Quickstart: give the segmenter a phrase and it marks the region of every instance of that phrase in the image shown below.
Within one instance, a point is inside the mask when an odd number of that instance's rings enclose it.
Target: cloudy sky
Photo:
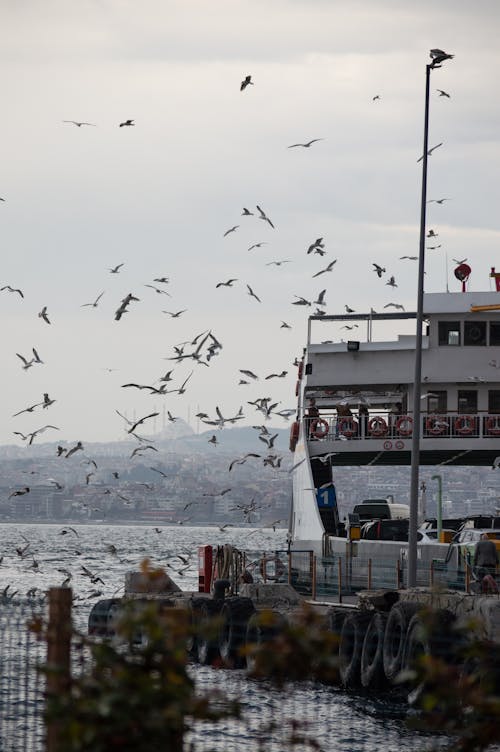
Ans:
[[[429,160],[428,198],[450,200],[428,206],[428,226],[438,232],[440,249],[427,251],[426,291],[459,290],[451,260],[467,258],[472,268],[470,290],[490,289],[489,268],[500,263],[499,203],[500,103],[498,96],[500,6],[496,1],[322,0],[87,0],[5,1],[0,6],[2,90],[0,197],[1,287],[8,285],[24,293],[0,292],[3,384],[0,407],[0,443],[24,443],[13,431],[27,433],[49,423],[59,428],[35,440],[110,440],[124,437],[124,423],[114,410],[136,418],[164,408],[196,425],[195,412],[234,414],[244,405],[247,424],[261,422],[246,401],[269,395],[284,408],[293,408],[296,372],[291,364],[305,344],[308,308],[292,305],[296,295],[313,301],[326,287],[327,313],[341,313],[346,304],[361,312],[395,302],[413,310],[416,293],[416,263],[399,257],[418,253],[425,65],[434,46],[456,55],[431,77],[430,144],[442,143]],[[224,347],[208,366],[171,360],[174,346],[210,329]],[[193,371],[184,393],[155,397],[121,384],[155,384],[172,367],[174,389]],[[56,403],[13,418],[12,414],[41,401],[45,391]],[[138,298],[118,322],[113,315],[128,292]],[[257,216],[242,216],[243,206],[255,212],[257,203],[268,214],[276,229]],[[16,352],[31,360],[33,346],[44,362],[24,370]],[[241,386],[239,369],[252,369],[260,381]],[[324,238],[325,256],[305,252],[317,237]],[[339,340],[346,335],[337,324],[324,337]],[[372,270],[374,261],[388,270],[380,280]],[[250,73],[254,84],[240,92],[240,81]],[[285,370],[287,378],[264,380],[264,376]],[[312,278],[336,258],[333,271]],[[94,126],[77,127],[63,120],[87,121]],[[287,146],[322,138],[309,148]],[[37,315],[46,305],[51,325]],[[104,292],[97,306],[82,307]],[[235,277],[232,288],[215,285]],[[165,313],[186,309],[177,319]],[[393,274],[398,288],[385,285]],[[261,302],[247,294],[249,284]],[[118,127],[133,118],[135,127]],[[123,263],[117,275],[108,270]],[[169,284],[152,282],[168,276]]]

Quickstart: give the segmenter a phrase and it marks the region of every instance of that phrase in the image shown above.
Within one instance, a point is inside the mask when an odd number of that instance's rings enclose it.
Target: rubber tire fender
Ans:
[[[250,672],[254,671],[256,667],[255,649],[262,645],[275,639],[282,631],[286,624],[286,620],[284,616],[278,612],[272,612],[272,619],[269,620],[270,623],[262,623],[262,618],[260,612],[256,612],[250,616],[247,626],[245,644],[246,648],[245,655],[246,670]]]
[[[200,606],[198,627],[197,634],[197,657],[199,662],[203,665],[211,665],[220,657],[218,645],[219,644],[218,633],[214,635],[214,627],[213,623],[220,614],[223,602],[218,600],[206,599]]]
[[[90,612],[88,619],[88,634],[92,634],[98,636],[111,636],[115,635],[114,624],[116,620],[117,612],[121,599],[117,598],[99,600],[95,603]]]
[[[453,637],[452,630],[455,619],[454,615],[449,610],[441,609],[431,615],[428,631],[419,613],[414,614],[409,623],[407,631],[402,667],[410,670],[421,655],[428,655],[448,662],[452,660],[454,648],[457,644],[457,638]]]
[[[246,597],[232,597],[224,601],[221,613],[222,624],[219,634],[219,642],[218,646],[220,655],[226,665],[233,668],[241,668],[245,663],[241,648],[245,645],[248,621],[255,612],[255,608],[251,599]]]
[[[366,629],[372,614],[365,612],[349,613],[345,618],[343,623],[340,637],[339,654],[339,671],[341,682],[346,689],[358,689],[361,683],[360,677],[361,655]]]
[[[332,608],[328,613],[327,618],[328,630],[340,638],[341,633],[343,624],[348,612],[346,609],[336,608]]]
[[[209,598],[193,597],[188,604],[188,633],[186,641],[186,648],[189,657],[196,661],[198,660],[198,640],[202,606]]]
[[[365,635],[362,648],[360,674],[361,684],[364,688],[371,689],[380,689],[388,683],[384,672],[383,655],[383,650],[386,624],[388,619],[387,613],[377,611],[372,617],[368,625]]]
[[[387,679],[392,682],[402,669],[407,633],[410,620],[422,607],[420,604],[413,602],[398,602],[391,608],[386,625],[383,646],[383,660],[384,672]]]

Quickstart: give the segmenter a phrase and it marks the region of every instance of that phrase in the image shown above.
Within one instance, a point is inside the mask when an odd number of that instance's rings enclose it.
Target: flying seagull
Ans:
[[[25,357],[18,353],[16,353],[17,357],[23,362],[23,369],[26,370],[33,365],[34,360],[32,358],[29,362]]]
[[[103,292],[99,294],[95,301],[90,303],[82,304],[81,307],[91,306],[92,307],[97,307],[99,301],[104,294],[104,290]]]
[[[62,122],[66,123],[73,124],[78,127],[84,126],[91,126],[96,127],[95,124],[87,122],[78,121],[70,120],[63,120]]]
[[[395,278],[394,276],[391,276],[389,280],[386,283],[386,285],[388,285],[394,288],[398,286],[396,283]]]
[[[24,294],[23,293],[20,289],[11,287],[10,285],[6,285],[1,288],[0,287],[0,291],[7,290],[10,292],[16,292],[21,296],[19,297],[24,298]]]
[[[231,287],[234,282],[238,281],[238,280],[233,278],[231,279],[230,279],[226,282],[218,282],[220,283],[216,284],[216,288],[223,287],[221,286]]]
[[[187,309],[185,309],[175,312],[165,311],[161,311],[166,314],[171,316],[173,318],[177,318],[183,313],[187,311]]]
[[[250,286],[250,285],[247,284],[248,295],[255,298],[259,303],[261,302],[260,298],[255,294]]]
[[[50,324],[51,323],[48,317],[47,310],[47,306],[44,306],[40,312],[38,313],[38,317],[43,319],[47,324]]]
[[[321,140],[325,140],[322,138],[316,138],[304,143],[299,143],[293,144],[287,147],[288,148],[292,148],[299,147],[308,148],[314,143]]]
[[[119,270],[124,264],[125,263],[120,263],[114,267],[109,269],[110,272],[115,274],[119,272]]]
[[[322,306],[326,305],[325,299],[326,289],[324,289],[319,293],[318,298],[317,300],[313,301],[315,305]]]
[[[248,85],[254,85],[254,83],[251,79],[251,75],[247,75],[243,80],[240,85],[240,91],[244,91]]]
[[[266,265],[274,265],[278,267],[282,265],[283,264],[291,262],[291,260],[289,259],[285,259],[281,260],[275,260],[271,262],[266,263]]]
[[[252,245],[246,250],[250,251],[253,250],[255,248],[259,248],[268,243],[264,242],[260,242]]]
[[[466,258],[462,260],[458,260],[453,258],[452,261],[458,265],[460,265],[467,262],[468,259]]]
[[[448,59],[452,59],[454,56],[453,54],[449,54],[442,50],[437,48],[430,50],[430,56],[432,59],[431,67],[440,67],[441,63]]]
[[[127,119],[127,120],[119,124],[119,126],[120,128],[126,126],[135,126],[134,119]]]
[[[291,329],[292,327],[284,321],[282,321],[280,328]]]
[[[442,199],[434,200],[430,200],[426,203],[436,203],[441,205],[446,201],[451,199],[447,198],[440,198]]]
[[[429,238],[438,237],[438,235],[433,229],[429,229],[426,237]]]
[[[427,155],[429,156],[432,155],[433,151],[444,144],[441,142],[436,145],[432,147],[427,151]],[[421,156],[417,161],[417,163],[423,160],[423,156]]]
[[[321,270],[312,276],[312,278],[319,276],[324,273],[329,272],[333,270],[333,266],[337,263],[337,259],[334,259],[333,261],[329,263],[325,269]]]
[[[435,90],[438,92],[440,97],[445,97],[450,98],[450,94],[445,91],[440,89]]]
[[[241,373],[246,376],[255,380],[259,379],[258,378],[258,376],[254,373],[252,371],[243,369],[239,369],[240,373]]]
[[[404,311],[405,310],[403,305],[395,303],[389,303],[385,305],[384,304],[384,308],[394,307],[395,309]]]
[[[254,213],[250,211],[245,207],[243,207],[242,216],[254,216]]]
[[[347,313],[351,313],[355,312],[355,310],[351,308],[347,305],[345,305],[345,310]]]
[[[376,94],[378,95],[376,95],[372,97],[372,101],[380,100],[381,99],[380,95]]]
[[[386,269],[375,263],[371,263],[374,268],[374,270],[377,274],[379,278],[381,278],[383,273],[387,272],[386,271]]]
[[[441,244],[440,244],[436,246],[428,246],[427,249],[430,250],[435,250],[441,248]]]
[[[78,451],[84,449],[83,445],[81,441],[78,441],[76,445],[66,452],[66,458],[70,457],[72,455]]]
[[[224,231],[223,237],[225,237],[229,234],[235,231],[239,228],[239,225],[237,225],[232,227],[225,232]]]
[[[418,256],[408,256],[406,255],[398,258],[401,260],[406,260],[404,259],[411,260],[418,260]]]
[[[132,433],[135,429],[138,426],[144,423],[144,421],[150,418],[158,416],[160,414],[157,412],[153,412],[155,413],[149,414],[138,420],[134,423],[133,424],[129,430],[128,428],[128,433]]]
[[[297,298],[297,300],[292,302],[292,304],[297,305],[311,306],[313,304],[302,296],[293,295]]]
[[[324,247],[323,237],[319,237],[321,238],[317,238],[311,245],[310,244],[307,250],[307,254],[309,254],[314,251],[314,252],[318,249],[323,249]]]
[[[260,206],[257,205],[256,207],[259,212],[259,218],[265,221],[267,221],[270,226],[274,229],[275,229],[275,227],[271,220],[270,220]]]

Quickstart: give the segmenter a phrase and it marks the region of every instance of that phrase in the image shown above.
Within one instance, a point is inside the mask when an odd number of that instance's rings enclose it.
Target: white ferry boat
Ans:
[[[382,549],[380,542],[360,540],[353,544],[348,525],[340,521],[337,509],[333,473],[336,466],[383,465],[410,465],[414,422],[412,411],[416,335],[405,334],[392,341],[374,340],[375,327],[387,328],[387,322],[395,323],[417,318],[413,312],[376,313],[309,316],[307,343],[298,370],[296,393],[298,399],[297,418],[291,427],[290,448],[294,452],[293,495],[289,536],[292,549],[311,549],[323,557],[347,551],[380,554]],[[500,296],[498,292],[433,293],[424,295],[424,329],[422,343],[422,395],[420,421],[420,465],[492,465],[500,453]],[[335,342],[330,339],[334,323],[356,326],[355,332],[367,331],[365,339]],[[418,560],[443,557],[447,544],[426,544],[419,547]],[[405,556],[404,543],[383,544],[392,547],[398,556]]]

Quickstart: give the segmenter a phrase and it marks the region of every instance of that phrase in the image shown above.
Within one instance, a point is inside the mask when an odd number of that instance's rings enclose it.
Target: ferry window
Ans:
[[[500,345],[500,322],[496,322],[491,321],[489,324],[489,346],[496,346]]]
[[[488,414],[500,414],[500,390],[488,390]]]
[[[427,398],[427,409],[429,413],[447,413],[447,392],[444,390],[432,390],[432,394]]]
[[[452,322],[440,321],[438,324],[438,340],[440,346],[448,346],[446,345],[456,346],[460,345],[460,322]]]
[[[486,322],[482,321],[466,321],[464,324],[464,345],[477,346],[486,346]]]
[[[458,390],[458,412],[462,414],[469,414],[477,412],[478,395],[477,391],[473,390]]]

